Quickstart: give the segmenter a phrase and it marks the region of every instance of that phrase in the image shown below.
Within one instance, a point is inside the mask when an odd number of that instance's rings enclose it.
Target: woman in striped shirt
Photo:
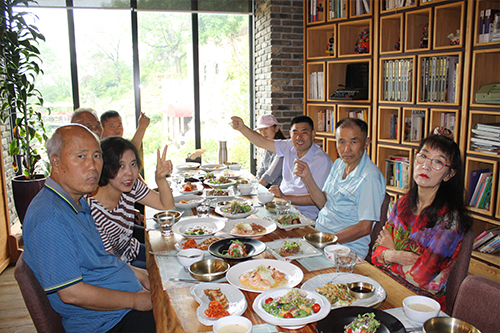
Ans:
[[[106,251],[114,254],[120,259],[137,267],[146,268],[145,246],[133,237],[134,223],[134,206],[135,202],[160,210],[167,210],[175,207],[172,192],[166,179],[166,175],[172,171],[172,162],[166,159],[167,147],[166,145],[162,154],[157,150],[157,163],[155,176],[158,187],[158,192],[152,191],[147,186],[139,177],[142,164],[135,146],[131,141],[118,137],[108,137],[101,142],[103,161],[103,167],[98,190],[87,198],[95,222],[102,239]]]

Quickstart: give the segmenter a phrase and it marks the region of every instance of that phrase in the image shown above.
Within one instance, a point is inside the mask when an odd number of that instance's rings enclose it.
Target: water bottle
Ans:
[[[223,164],[227,163],[228,154],[227,151],[227,142],[225,141],[219,141],[219,164]]]

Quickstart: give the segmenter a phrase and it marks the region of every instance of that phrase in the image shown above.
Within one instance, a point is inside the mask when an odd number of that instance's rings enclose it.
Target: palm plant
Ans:
[[[31,0],[2,0],[0,4],[3,13],[0,19],[0,49],[1,53],[0,68],[0,88],[1,110],[0,119],[4,122],[10,117],[15,118],[13,131],[14,137],[8,150],[12,156],[19,156],[24,169],[23,173],[26,178],[31,180],[35,178],[37,164],[41,159],[37,146],[43,147],[47,137],[40,109],[43,105],[43,100],[41,92],[35,88],[35,82],[38,75],[43,74],[42,69],[38,66],[41,62],[38,44],[45,39],[36,26],[27,23],[25,17],[32,13],[20,11],[15,11],[14,7],[27,6],[31,3],[37,3]],[[14,157],[13,167],[16,172],[20,167]]]

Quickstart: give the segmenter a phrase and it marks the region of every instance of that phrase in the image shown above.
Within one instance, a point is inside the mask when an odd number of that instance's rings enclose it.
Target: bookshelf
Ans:
[[[471,173],[488,167],[492,173],[492,191],[488,204],[489,209],[469,207],[476,234],[500,225],[500,178],[499,174],[500,156],[495,153],[476,150],[471,144],[477,124],[500,124],[500,105],[479,103],[475,99],[476,92],[485,84],[500,83],[500,41],[481,41],[479,37],[481,22],[480,14],[488,9],[500,10],[500,0],[435,0],[431,1],[417,0],[405,1],[403,7],[397,7],[398,1],[370,1],[370,13],[356,13],[356,1],[348,1],[342,17],[328,18],[319,23],[304,22],[305,41],[304,64],[306,88],[310,72],[320,70],[324,72],[325,95],[321,101],[305,99],[304,111],[316,121],[318,110],[327,107],[334,110],[335,122],[349,115],[349,111],[366,109],[371,141],[368,153],[385,175],[392,156],[401,156],[409,161],[409,172],[411,176],[413,159],[420,140],[405,137],[405,122],[416,110],[421,116],[422,137],[437,126],[452,127],[455,139],[463,153],[467,192]],[[368,96],[365,100],[333,100],[329,98],[345,81],[347,65],[359,62],[369,63]],[[471,274],[480,274],[500,280],[500,254],[486,255],[474,251],[471,266]],[[397,72],[411,64],[406,76],[393,79],[399,82],[391,87],[401,94],[405,81],[408,86],[405,98],[388,98],[387,73],[388,63],[397,68]],[[316,134],[325,140],[325,149],[334,161],[338,156],[335,145],[335,132],[325,131]],[[368,53],[358,53],[353,50],[358,36],[367,27],[370,32],[370,44]],[[407,188],[393,185],[387,185],[387,191],[395,200],[407,193]],[[329,36],[335,34],[335,54],[331,57],[325,53]],[[430,90],[433,61],[436,66],[434,84],[435,90]],[[427,40],[423,44],[424,26],[428,27]],[[327,12],[330,1],[325,1]]]

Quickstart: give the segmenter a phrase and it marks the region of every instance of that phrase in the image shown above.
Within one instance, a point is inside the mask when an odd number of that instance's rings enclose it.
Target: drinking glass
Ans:
[[[157,223],[159,224],[162,237],[163,236],[168,236],[172,234],[172,230],[171,229],[174,222],[174,216],[172,215],[164,215],[166,216],[162,216],[157,219]]]
[[[175,184],[176,190],[180,190],[181,188],[181,184],[183,183],[184,179],[184,177],[180,175],[173,175],[172,178]]]
[[[276,207],[276,211],[277,215],[286,215],[290,213],[291,205],[291,201],[287,200],[277,200],[276,202],[275,200]]]
[[[207,202],[203,202],[196,208],[197,212],[197,216],[201,218],[208,218],[209,216],[209,212],[210,208]]]
[[[348,252],[344,251],[337,251],[333,252],[334,260],[334,264],[337,272],[342,272],[353,273],[354,269],[357,259],[357,252],[351,249]]]

